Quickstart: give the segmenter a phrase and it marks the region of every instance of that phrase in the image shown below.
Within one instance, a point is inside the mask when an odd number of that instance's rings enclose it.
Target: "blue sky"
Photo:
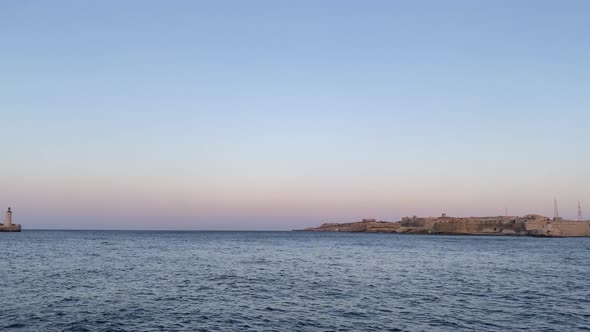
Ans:
[[[0,112],[2,117],[0,201],[15,207],[15,219],[32,228],[290,229],[330,221],[351,221],[365,216],[391,220],[407,215],[501,215],[506,207],[516,215],[532,212],[552,215],[552,198],[557,195],[563,216],[574,218],[578,199],[590,209],[589,135],[590,111],[590,4],[585,1],[99,1],[10,1],[0,1]]]

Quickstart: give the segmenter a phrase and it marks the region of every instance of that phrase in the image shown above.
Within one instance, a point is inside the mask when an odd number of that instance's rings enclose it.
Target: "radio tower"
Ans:
[[[558,206],[557,201],[555,196],[554,201],[554,220],[557,220],[559,217]]]
[[[581,203],[582,202],[578,201],[578,221],[582,221],[583,220],[582,216]]]

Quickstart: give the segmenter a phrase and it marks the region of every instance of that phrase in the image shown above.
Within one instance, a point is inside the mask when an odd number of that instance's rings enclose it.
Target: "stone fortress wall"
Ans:
[[[395,222],[377,221],[373,219],[364,219],[360,222],[348,223],[328,223],[316,228],[309,228],[304,230],[315,231],[360,232],[376,232],[422,234],[486,235],[558,236],[590,236],[590,222],[580,221],[570,221],[559,219],[551,220],[550,218],[539,215],[532,214],[521,216],[474,217],[460,218],[449,217],[444,214],[440,217],[432,217],[420,218],[415,216],[411,217],[404,217],[401,221]]]

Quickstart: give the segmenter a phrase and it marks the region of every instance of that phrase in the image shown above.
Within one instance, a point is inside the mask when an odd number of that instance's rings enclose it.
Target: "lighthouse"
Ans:
[[[12,226],[12,211],[10,207],[8,207],[8,208],[5,215],[5,219],[4,226]]]
[[[21,232],[21,225],[19,224],[13,224],[12,221],[12,210],[9,206],[5,214],[4,223],[0,223],[0,232]]]

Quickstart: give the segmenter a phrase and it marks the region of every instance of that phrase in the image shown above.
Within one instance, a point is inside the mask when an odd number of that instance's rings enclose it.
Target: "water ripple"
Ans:
[[[489,237],[417,236],[386,234],[365,234],[274,232],[119,232],[97,231],[26,231],[20,234],[0,234],[0,252],[7,253],[0,260],[0,288],[2,303],[0,330],[11,331],[418,331],[588,331],[590,318],[590,239],[545,239]]]

